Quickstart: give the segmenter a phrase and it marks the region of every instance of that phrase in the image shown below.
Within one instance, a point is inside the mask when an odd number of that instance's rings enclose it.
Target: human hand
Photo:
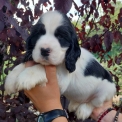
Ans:
[[[104,102],[104,104],[100,107],[95,108],[93,111],[91,115],[92,118],[96,120],[101,113],[102,113],[109,108],[112,108],[112,100]]]
[[[112,105],[112,100],[104,102],[104,104],[100,107],[94,109],[91,115],[91,117],[95,120],[97,120],[103,112],[104,112],[109,108],[113,108]],[[117,111],[113,110],[111,111],[104,116],[101,121],[102,122],[112,122],[114,119],[116,112]]]
[[[48,82],[45,87],[44,85],[43,87],[39,85],[36,86],[30,90],[24,90],[25,93],[30,99],[34,104],[37,109],[41,112],[45,112],[53,109],[62,109],[62,107],[60,101],[60,92],[57,80],[56,71],[56,67],[54,66],[45,66],[46,75],[48,80]],[[35,65],[35,63],[31,61],[28,62],[24,65],[27,67],[29,67]]]

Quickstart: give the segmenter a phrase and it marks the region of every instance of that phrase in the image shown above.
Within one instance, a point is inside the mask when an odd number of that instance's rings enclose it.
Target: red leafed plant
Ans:
[[[121,87],[122,81],[122,40],[122,7],[121,9],[122,2],[114,0],[98,0],[98,2],[95,0],[80,0],[77,2],[74,0],[54,0],[50,2],[49,0],[37,0],[37,3],[33,0],[27,1],[29,0],[0,0],[0,122],[32,122],[36,121],[37,113],[36,109],[34,107],[24,95],[21,91],[18,95],[4,95],[4,84],[5,78],[9,71],[14,67],[20,63],[23,58],[23,54],[25,50],[25,42],[29,34],[29,32],[33,24],[44,11],[59,10],[68,15],[69,19],[73,21],[77,34],[79,38],[79,44],[93,53],[104,66],[109,70],[112,75],[117,87],[117,94],[120,94]],[[69,113],[69,121],[82,122],[82,120],[77,120],[74,115],[74,113]],[[67,109],[68,102],[65,97],[61,97],[62,104],[65,109]],[[78,19],[72,20],[76,15]],[[88,119],[86,122],[91,122],[93,121]],[[70,11],[73,6],[75,8],[71,11]]]

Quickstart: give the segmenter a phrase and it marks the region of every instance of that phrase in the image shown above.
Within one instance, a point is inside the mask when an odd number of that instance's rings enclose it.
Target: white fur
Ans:
[[[17,79],[16,87],[18,91],[24,89],[30,90],[32,87],[35,87],[35,85],[39,84],[43,86],[46,86],[47,80],[44,67],[42,65],[38,64],[36,65],[35,65],[31,67],[26,68],[23,72],[20,73]],[[41,77],[38,76],[42,75],[41,76]],[[34,81],[36,82],[33,82]]]
[[[65,66],[64,61],[65,55],[68,48],[62,48],[54,35],[54,32],[57,27],[60,26],[63,20],[62,16],[59,13],[55,12],[52,15],[52,12],[48,12],[48,13],[43,15],[41,19],[43,19],[41,21],[45,24],[46,30],[46,34],[40,37],[38,40],[32,53],[32,58],[33,56],[34,61],[39,63],[41,63],[34,66],[30,67],[24,69],[24,65],[22,64],[21,64],[14,69],[7,77],[5,84],[5,88],[8,93],[12,93],[16,91],[16,90],[29,89],[33,88],[36,84],[45,85],[47,81],[47,80],[44,68],[42,65],[47,65],[52,64],[57,66],[57,73],[58,83],[60,88],[61,94],[62,94],[67,97],[70,101],[69,107],[68,107],[70,112],[74,110],[78,118],[79,119],[85,119],[89,117],[94,107],[98,107],[102,105],[104,101],[112,99],[116,91],[115,84],[108,81],[107,80],[103,80],[94,76],[84,76],[84,71],[87,65],[90,60],[95,59],[92,54],[83,48],[81,48],[81,55],[79,59],[77,60],[76,65],[76,69],[73,73],[69,73]],[[51,50],[50,54],[48,58],[49,59],[44,59],[40,54],[40,50],[41,46],[43,48],[50,48]],[[54,26],[49,26],[52,25]]]
[[[50,12],[45,13],[41,16],[41,20],[45,26],[46,30],[46,33],[54,34],[54,32],[58,26],[62,25],[63,19],[62,15],[61,14],[60,15],[58,11],[53,11],[55,12],[50,11]]]
[[[21,72],[25,69],[25,65],[24,64],[20,64],[14,68],[8,75],[6,78],[5,84],[4,88],[5,86],[5,91],[9,94],[14,93],[18,91],[16,87],[17,79],[17,78]]]
[[[78,120],[79,119],[83,118],[82,119],[84,120],[89,117],[89,116],[92,112],[94,107],[92,107],[94,106],[89,103],[83,103],[85,104],[80,104],[76,110],[75,109]]]

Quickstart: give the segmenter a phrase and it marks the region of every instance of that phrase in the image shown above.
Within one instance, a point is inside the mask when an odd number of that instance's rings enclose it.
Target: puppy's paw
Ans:
[[[68,104],[68,108],[69,112],[73,112],[76,111],[76,110],[80,104],[81,103],[73,102],[75,101],[70,101],[69,106]]]
[[[25,65],[22,63],[18,65],[8,74],[8,76],[6,78],[4,88],[5,86],[5,91],[8,95],[9,94],[17,92],[17,90],[15,86],[16,84],[18,75],[25,69]]]
[[[77,109],[75,115],[76,113],[77,118],[80,119],[84,120],[88,118],[91,114],[93,110],[94,107],[90,104],[81,104]]]
[[[37,65],[35,65],[31,67],[26,68],[22,73],[21,72],[17,79],[17,83],[16,86],[17,90],[21,90],[26,89],[28,90],[34,87],[38,84],[43,85],[41,86],[45,86],[47,81],[47,80],[44,67],[39,64]]]

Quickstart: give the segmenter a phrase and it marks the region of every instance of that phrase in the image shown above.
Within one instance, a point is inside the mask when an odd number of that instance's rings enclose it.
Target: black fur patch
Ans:
[[[96,60],[92,59],[88,64],[86,67],[85,72],[84,70],[84,75],[87,76],[91,76],[89,75],[97,77],[98,78],[106,79],[111,82],[113,82],[112,79],[111,75],[108,73],[109,72],[105,70]]]
[[[37,41],[42,35],[46,34],[46,32],[44,24],[40,23],[36,23],[38,24],[34,25],[31,31],[31,33],[29,37],[27,38],[26,43],[26,53],[24,57],[23,62],[26,62],[34,59],[32,57],[32,52],[34,48],[36,43],[37,43]]]
[[[56,29],[55,34],[55,36],[58,40],[62,48],[63,47],[69,47],[71,42],[71,35],[69,29],[65,26],[61,25],[63,26],[60,26]]]
[[[65,64],[67,69],[70,73],[74,71],[75,71],[76,67],[76,63],[78,59],[80,56],[81,52],[78,42],[77,35],[74,28],[72,24],[68,18],[65,14],[62,14],[63,18],[64,18],[61,26],[60,26],[56,29],[55,33],[56,39],[57,37],[59,42],[62,48],[63,47],[68,47],[68,49],[65,56]]]
[[[28,50],[33,49],[37,41],[41,36],[46,34],[46,32],[44,24],[40,23],[37,23],[37,24],[33,26],[31,33],[26,42],[26,49]]]

